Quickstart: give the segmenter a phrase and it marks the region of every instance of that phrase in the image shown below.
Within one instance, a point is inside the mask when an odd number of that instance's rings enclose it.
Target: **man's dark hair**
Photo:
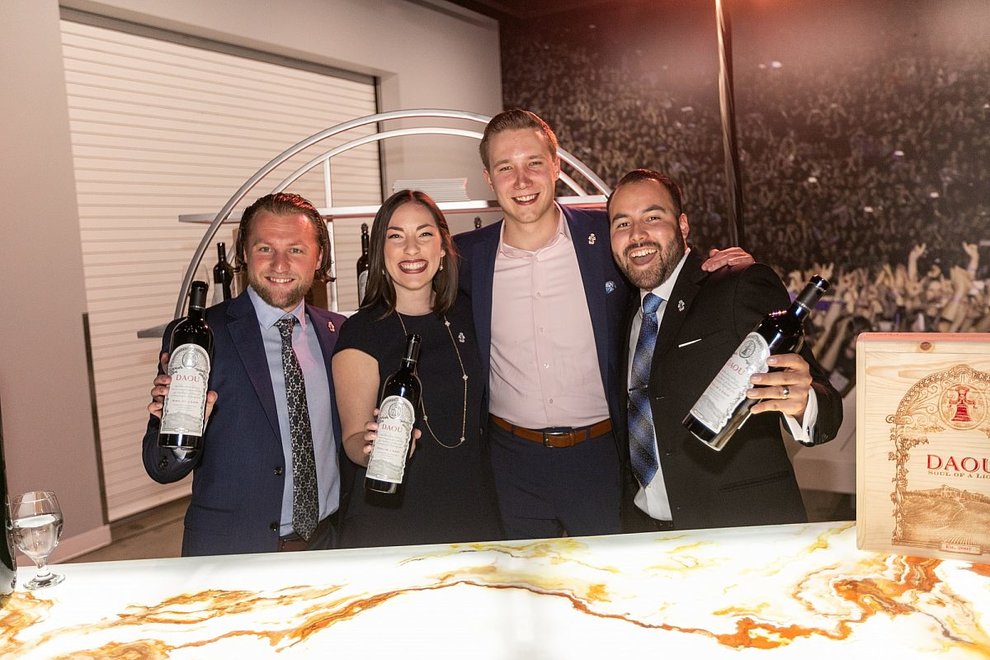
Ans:
[[[422,191],[402,190],[395,193],[383,202],[373,222],[369,238],[369,273],[366,292],[360,307],[369,308],[380,304],[386,308],[386,316],[395,309],[396,297],[395,288],[385,268],[384,253],[388,226],[394,213],[405,204],[416,204],[426,209],[435,221],[441,241],[441,247],[447,253],[441,260],[442,269],[435,274],[432,280],[434,295],[433,311],[439,315],[449,312],[453,305],[458,291],[458,259],[447,221],[433,199]]]
[[[669,175],[645,168],[641,168],[630,171],[621,178],[609,196],[606,209],[609,215],[612,199],[617,191],[624,185],[644,181],[654,181],[665,187],[670,194],[674,205],[674,217],[679,217],[683,211],[683,193],[679,184]]]

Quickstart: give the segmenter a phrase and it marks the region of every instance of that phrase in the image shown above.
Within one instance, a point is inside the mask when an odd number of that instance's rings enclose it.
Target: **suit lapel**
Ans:
[[[658,362],[657,356],[662,355],[672,349],[679,336],[680,329],[703,282],[708,274],[701,270],[701,259],[692,251],[688,256],[675,284],[667,304],[659,330],[654,356],[653,371],[656,371]]]
[[[324,365],[326,369],[331,396],[333,396],[333,384],[331,364],[338,329],[325,311],[307,304],[306,312],[313,325],[314,331],[320,345],[322,355],[324,359]],[[329,324],[333,324],[332,331]]]
[[[596,348],[603,386],[608,389],[609,383],[607,376],[609,337],[609,325],[606,321],[606,292],[604,287],[605,275],[603,271],[603,259],[611,259],[609,236],[597,236],[602,230],[587,215],[574,209],[563,207],[565,219],[569,224],[571,237],[577,259],[595,338]],[[602,256],[602,250],[609,252]]]
[[[339,328],[339,324],[335,323],[327,311],[307,304],[306,309],[307,314],[312,323],[317,338],[320,345],[326,371],[329,388],[332,411],[332,421],[335,439],[339,447],[341,441],[341,433],[335,400],[334,380],[332,374],[332,358]]]
[[[230,334],[232,342],[242,362],[257,396],[268,419],[275,437],[280,438],[279,424],[276,409],[272,384],[258,319],[246,291],[233,300],[227,309],[227,329]]]
[[[477,251],[472,264],[472,306],[481,362],[485,376],[484,382],[487,383],[489,378],[491,353],[493,289],[495,265],[503,220],[488,227],[483,241],[479,241]]]

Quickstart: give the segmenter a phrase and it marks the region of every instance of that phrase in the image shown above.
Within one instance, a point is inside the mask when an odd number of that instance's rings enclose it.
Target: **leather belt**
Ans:
[[[536,430],[518,426],[498,416],[490,413],[489,418],[495,425],[519,438],[552,448],[565,448],[574,446],[587,440],[599,437],[608,433],[612,430],[611,420],[607,418],[589,426],[565,429]]]
[[[322,520],[315,529],[311,537],[311,541],[306,540],[294,532],[279,539],[278,551],[282,552],[303,551],[309,550],[311,542],[324,536],[327,532],[327,528],[333,524],[333,519],[337,513],[335,512]]]

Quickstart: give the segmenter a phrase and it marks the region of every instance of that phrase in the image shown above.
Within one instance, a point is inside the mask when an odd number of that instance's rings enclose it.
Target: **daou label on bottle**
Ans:
[[[755,332],[750,332],[745,338],[706,389],[690,411],[695,418],[709,428],[715,430],[722,429],[744,399],[753,374],[768,371],[767,359],[770,355],[770,350],[764,338]]]

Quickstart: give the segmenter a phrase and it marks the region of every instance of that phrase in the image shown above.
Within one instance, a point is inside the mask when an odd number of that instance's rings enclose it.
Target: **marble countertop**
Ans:
[[[630,651],[650,657],[861,658],[917,657],[935,654],[940,658],[990,658],[990,566],[857,551],[855,525],[849,522],[491,543],[55,565],[67,577],[61,585],[32,593],[19,587],[0,614],[0,655],[21,658],[92,657],[250,658],[261,657],[296,658],[335,654],[443,658],[589,658]],[[30,578],[34,569],[20,568],[19,586]]]

